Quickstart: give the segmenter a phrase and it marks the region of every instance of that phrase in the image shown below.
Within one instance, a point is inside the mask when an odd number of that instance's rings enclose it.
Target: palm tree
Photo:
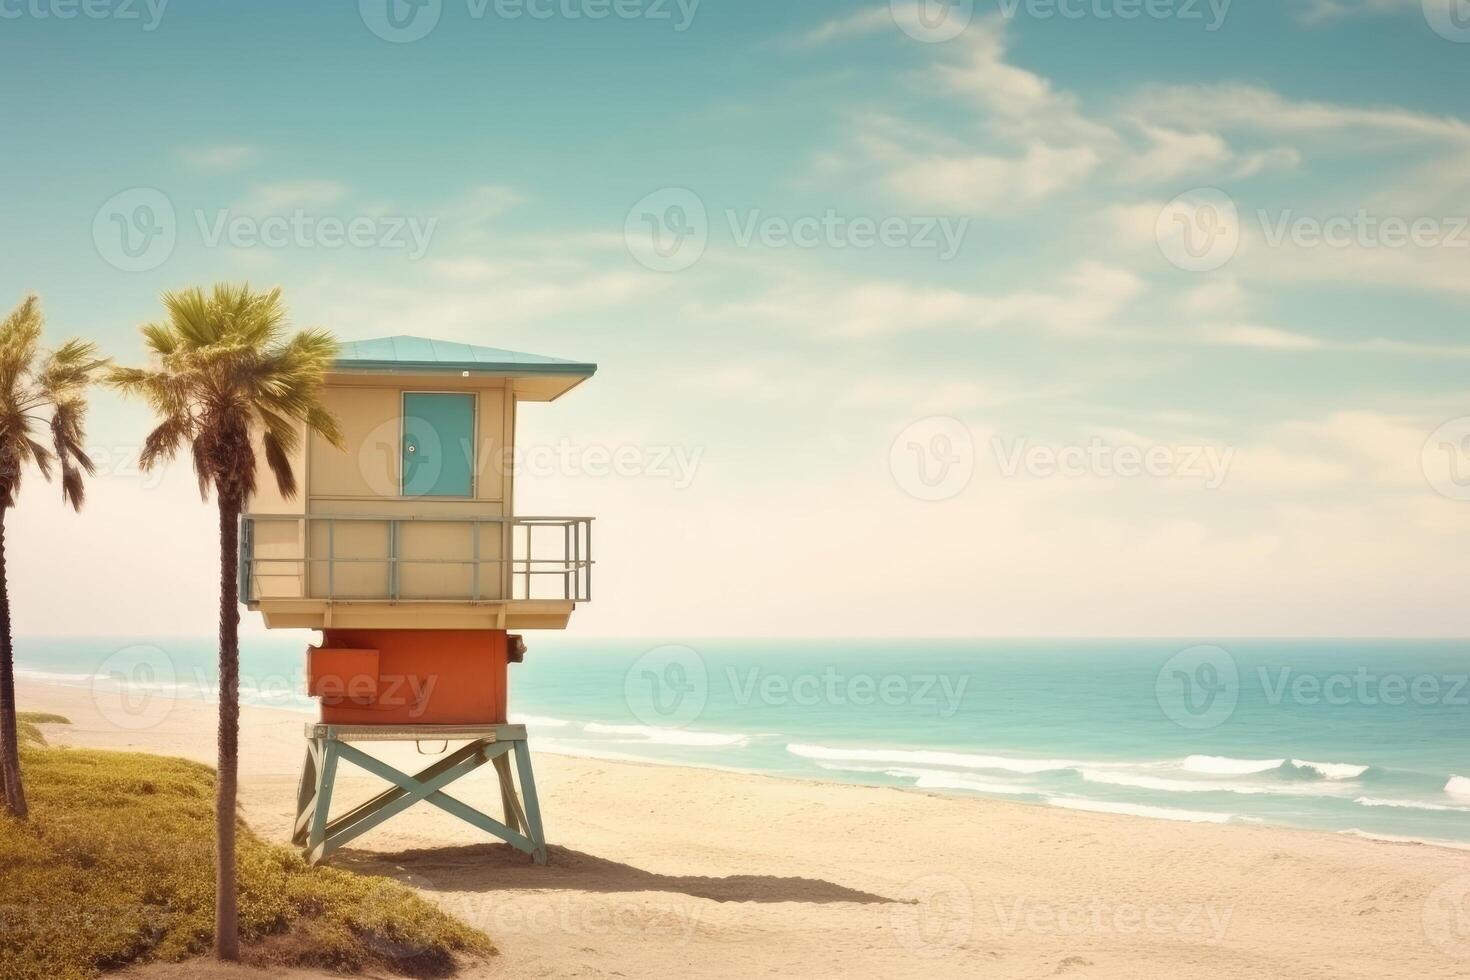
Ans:
[[[83,449],[87,389],[105,362],[98,359],[95,345],[74,338],[48,354],[40,349],[43,321],[38,298],[31,294],[0,323],[0,774],[8,813],[23,820],[28,814],[20,771],[13,669],[13,650],[5,552],[5,517],[16,502],[25,465],[33,463],[45,479],[50,480],[55,466],[60,471],[63,500],[79,511],[84,501],[83,473],[93,474],[93,464]],[[49,449],[35,438],[38,426],[49,428],[51,440]]]
[[[219,657],[219,727],[218,731],[216,953],[221,960],[239,959],[235,856],[239,705],[238,527],[243,508],[257,488],[257,457],[253,441],[258,438],[264,460],[284,496],[296,495],[296,479],[289,460],[307,432],[317,432],[337,446],[342,442],[336,419],[319,403],[319,388],[340,347],[329,333],[313,328],[288,337],[287,313],[279,289],[254,293],[247,284],[218,284],[208,293],[196,288],[163,294],[166,320],[141,327],[153,363],[142,369],[114,369],[107,380],[124,393],[143,398],[157,414],[158,424],[144,442],[139,463],[144,472],[170,460],[187,444],[203,498],[213,492],[218,506],[220,554]]]

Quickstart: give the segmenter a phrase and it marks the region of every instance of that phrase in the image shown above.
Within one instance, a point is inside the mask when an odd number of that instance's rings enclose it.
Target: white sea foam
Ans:
[[[841,772],[886,773],[890,770],[890,766],[876,765],[860,765],[823,762],[816,762],[817,767],[826,771]]]
[[[1166,778],[1115,771],[1101,771],[1085,768],[1081,772],[1082,778],[1088,782],[1165,792],[1202,793],[1207,792],[1227,792],[1252,795],[1315,796],[1334,796],[1351,792],[1351,787],[1334,787],[1330,785],[1294,782],[1260,783],[1243,783],[1224,780],[1209,781]]]
[[[160,693],[166,694],[173,698],[208,696],[216,692],[197,680],[185,677],[167,681],[142,681],[121,675],[107,674],[57,672],[18,667],[14,670],[17,678],[73,686],[91,687],[99,691],[118,691]]]
[[[667,766],[680,766],[686,764],[653,756],[643,756],[634,753],[611,751],[584,742],[566,741],[548,737],[537,740],[536,749],[540,752],[604,761],[631,762]]]
[[[1346,763],[1320,762],[1296,759],[1247,759],[1202,755],[1191,755],[1180,764],[1180,768],[1188,772],[1219,776],[1234,776],[1255,775],[1277,770],[1290,769],[1309,772],[1329,781],[1339,781],[1355,779],[1367,771],[1369,766]]]
[[[1178,809],[1065,797],[1049,797],[1046,802],[1051,805],[1068,809],[1102,813],[1109,813],[1183,822],[1226,823],[1236,818],[1234,814]]]
[[[1215,775],[1252,775],[1281,768],[1288,761],[1283,758],[1271,760],[1253,760],[1203,755],[1191,755],[1183,761],[1180,768],[1190,772]]]
[[[885,749],[845,749],[803,744],[787,744],[787,751],[800,757],[816,760],[862,762],[920,766],[941,766],[966,769],[992,770],[1028,774],[1057,771],[1079,767],[1081,763],[1063,760],[1028,759],[927,750]]]
[[[1452,796],[1459,798],[1470,799],[1470,778],[1454,775],[1448,781],[1444,787],[1444,792]]]
[[[1342,835],[1380,842],[1423,845],[1446,848],[1464,851],[1470,850],[1470,843],[1427,838],[1372,833],[1355,828],[1338,831]]]
[[[549,728],[564,728],[571,724],[568,720],[531,715],[511,715],[510,720],[515,723],[542,729]]]
[[[961,790],[999,795],[1029,795],[1036,791],[1024,786],[977,780],[961,774],[942,770],[898,768],[881,771],[896,778],[912,779],[916,788],[925,789]]]
[[[641,739],[658,744],[683,746],[720,747],[743,746],[749,742],[749,736],[741,733],[722,733],[637,725],[625,725],[591,722],[582,726],[585,731],[593,734],[622,736]]]
[[[1326,779],[1332,781],[1339,781],[1355,779],[1364,774],[1370,766],[1344,763],[1327,763],[1293,759],[1290,763],[1297,768],[1313,770]]]
[[[1423,801],[1359,797],[1353,801],[1359,805],[1370,807],[1380,807],[1399,808],[1432,811],[1470,812],[1470,809]]]
[[[92,673],[58,672],[22,667],[16,667],[14,671],[17,678],[36,680],[89,684],[101,677]]]

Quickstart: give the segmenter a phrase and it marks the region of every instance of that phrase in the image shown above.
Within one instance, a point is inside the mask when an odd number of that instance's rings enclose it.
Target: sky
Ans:
[[[518,484],[518,512],[597,517],[595,600],[577,612],[572,630],[591,636],[1459,636],[1470,520],[1470,100],[1470,9],[1460,0],[904,0],[873,2],[710,0],[363,0],[359,3],[1,0],[0,304],[40,293],[52,342],[81,334],[125,364],[143,358],[137,326],[158,316],[161,291],[228,279],[283,287],[297,325],[322,325],[347,340],[406,333],[598,362],[598,376],[560,401],[523,410],[520,439],[535,454]],[[208,634],[216,616],[215,518],[184,471],[140,476],[133,465],[148,416],[105,392],[96,394],[88,438],[101,469],[79,516],[33,475],[7,525],[12,600],[19,634]]]

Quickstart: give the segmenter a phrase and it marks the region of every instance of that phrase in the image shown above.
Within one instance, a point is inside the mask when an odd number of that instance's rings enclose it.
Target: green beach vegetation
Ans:
[[[213,941],[215,773],[206,766],[185,760],[143,754],[47,747],[38,726],[65,722],[59,716],[22,714],[18,720],[34,818],[28,821],[0,816],[0,975],[10,980],[77,980],[136,963],[185,960],[208,953]],[[416,977],[452,976],[462,958],[495,954],[487,936],[448,916],[398,882],[323,867],[309,868],[294,851],[260,841],[242,823],[238,828],[239,929],[252,966],[309,967],[338,972],[387,972]]]

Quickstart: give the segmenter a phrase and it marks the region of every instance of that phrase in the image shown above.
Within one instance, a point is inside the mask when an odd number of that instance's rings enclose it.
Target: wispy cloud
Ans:
[[[1458,117],[1429,114],[1396,107],[1361,107],[1314,101],[1294,101],[1260,85],[1238,83],[1204,85],[1152,87],[1144,90],[1129,103],[1130,112],[1157,122],[1195,130],[1242,130],[1292,136],[1334,136],[1372,139],[1375,146],[1407,138],[1458,145],[1470,144],[1470,124]]]
[[[870,35],[897,28],[890,6],[884,5],[863,9],[841,17],[826,21],[809,31],[796,35],[790,39],[791,45],[797,47],[811,47],[852,38]]]
[[[261,215],[275,215],[299,209],[309,210],[330,207],[342,201],[348,194],[349,188],[340,182],[326,179],[297,179],[253,184],[246,196],[235,205],[235,209],[243,213]]]
[[[960,330],[1021,329],[1047,333],[1078,334],[1100,328],[1124,309],[1144,291],[1144,282],[1128,270],[1096,262],[1084,262],[1043,289],[1020,288],[1008,291],[978,291],[878,279],[817,281],[804,274],[752,298],[728,303],[693,307],[705,316],[726,320],[746,320],[781,324],[847,338],[873,337],[938,329]]]
[[[227,144],[186,148],[179,152],[187,165],[198,170],[225,172],[238,170],[257,162],[262,156],[261,151],[255,146],[244,144]]]
[[[921,96],[910,109],[855,114],[849,153],[824,153],[816,164],[825,172],[851,176],[865,173],[892,197],[917,207],[939,207],[974,213],[1011,213],[1030,208],[1100,177],[1110,185],[1153,185],[1194,175],[1219,179],[1295,169],[1302,161],[1302,153],[1288,145],[1274,145],[1255,133],[1257,145],[1237,150],[1225,130],[1258,113],[1269,113],[1271,92],[1241,88],[1232,110],[1193,112],[1184,92],[1164,90],[1139,94],[1119,107],[1085,108],[1080,98],[1039,73],[1013,63],[1009,55],[1008,23],[994,16],[972,25],[965,35],[936,49]],[[1454,132],[1457,121],[1438,121],[1409,114],[1385,113],[1358,121],[1444,134]],[[1296,107],[1295,116],[1313,115],[1310,108]],[[1292,108],[1277,96],[1275,110]],[[1257,105],[1241,104],[1254,93]],[[959,114],[961,125],[943,119]]]
[[[1358,16],[1389,14],[1421,9],[1422,0],[1296,0],[1299,10],[1299,18],[1307,23],[1317,23]]]

